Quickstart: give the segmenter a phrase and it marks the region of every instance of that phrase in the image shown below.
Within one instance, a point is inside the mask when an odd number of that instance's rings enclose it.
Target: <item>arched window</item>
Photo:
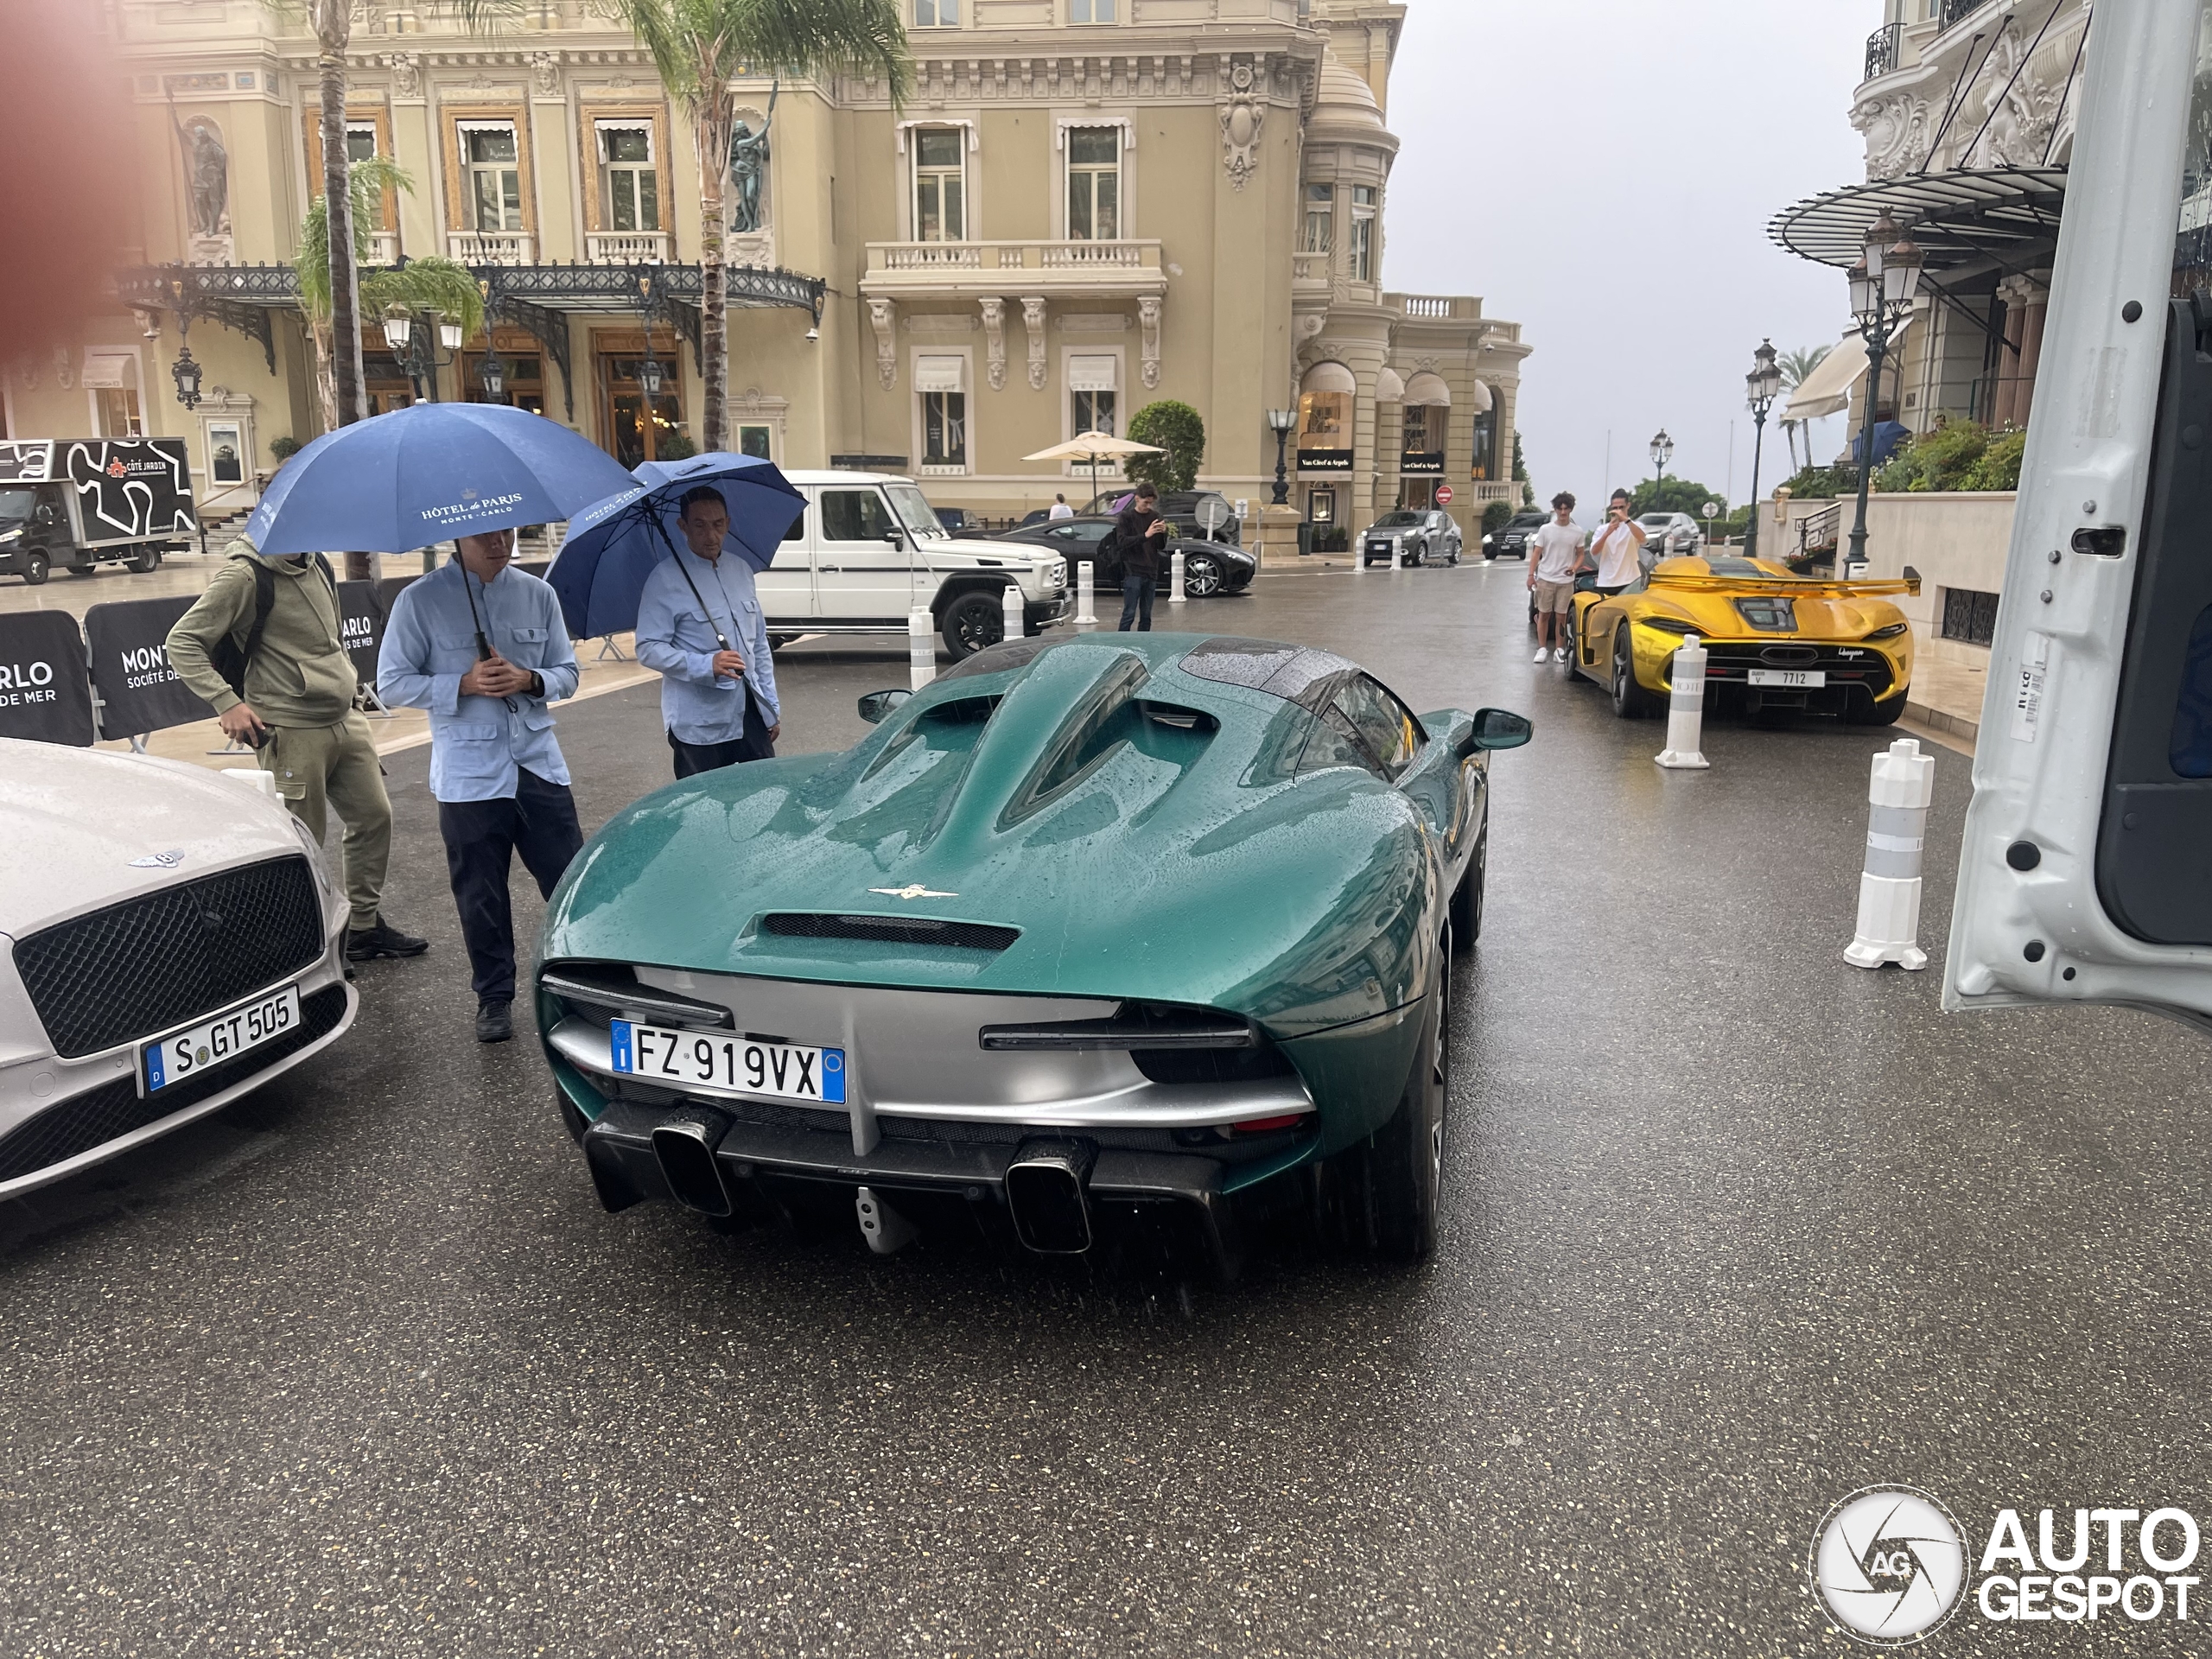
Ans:
[[[1355,377],[1345,365],[1327,360],[1311,368],[1301,381],[1297,434],[1297,464],[1301,472],[1348,473],[1353,471]]]
[[[1478,481],[1491,481],[1505,478],[1510,473],[1510,456],[1502,455],[1497,437],[1496,400],[1491,390],[1484,383],[1476,380],[1471,402],[1473,410],[1470,479]]]

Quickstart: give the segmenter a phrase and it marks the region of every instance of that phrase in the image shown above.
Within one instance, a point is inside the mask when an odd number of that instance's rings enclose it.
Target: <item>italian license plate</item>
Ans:
[[[1815,689],[1826,686],[1825,671],[1808,670],[1752,669],[1748,671],[1749,685],[1794,689]]]
[[[611,1057],[615,1073],[696,1091],[840,1105],[846,1102],[844,1052],[839,1049],[762,1041],[735,1035],[664,1028],[619,1020],[611,1022]]]
[[[300,1002],[296,985],[289,985],[224,1014],[140,1046],[140,1070],[143,1094],[151,1095],[300,1027]]]

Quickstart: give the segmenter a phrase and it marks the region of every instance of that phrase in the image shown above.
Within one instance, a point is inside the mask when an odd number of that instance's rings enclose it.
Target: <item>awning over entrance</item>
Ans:
[[[1796,390],[1777,418],[1785,423],[1804,422],[1838,413],[1848,408],[1852,391],[1866,375],[1869,357],[1863,339],[1855,332],[1847,335],[1827,352],[1813,372]],[[1893,352],[1913,321],[1909,315],[1891,338],[1890,349]]]
[[[1925,254],[1925,270],[1934,273],[1986,262],[2012,273],[2048,265],[2055,246],[2068,176],[2065,168],[2010,168],[1915,175],[1851,186],[1802,201],[1777,214],[1769,226],[1769,237],[1783,247],[1807,259],[1847,270],[1862,258],[1866,232],[1885,212],[1904,226]]]

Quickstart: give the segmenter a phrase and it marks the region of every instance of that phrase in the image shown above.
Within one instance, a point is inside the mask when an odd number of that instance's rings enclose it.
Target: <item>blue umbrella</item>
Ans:
[[[671,557],[682,537],[677,524],[681,499],[691,487],[706,483],[719,490],[729,512],[730,527],[724,548],[758,572],[768,569],[786,532],[804,507],[804,497],[766,459],[718,451],[678,461],[645,463],[635,471],[639,482],[574,516],[565,541],[545,577],[561,598],[569,632],[575,638],[594,638],[634,628],[644,583],[662,560]]]
[[[424,402],[335,429],[306,445],[280,469],[246,524],[245,534],[262,553],[273,555],[336,550],[404,552],[454,537],[511,526],[561,521],[632,481],[620,464],[588,440],[545,417],[500,404]]]

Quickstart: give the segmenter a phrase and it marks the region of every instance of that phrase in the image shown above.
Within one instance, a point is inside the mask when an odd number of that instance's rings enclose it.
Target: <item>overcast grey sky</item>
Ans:
[[[1648,441],[1662,424],[1678,445],[1670,471],[1726,490],[1734,421],[1734,499],[1748,495],[1752,442],[1743,380],[1763,335],[1783,349],[1836,340],[1848,321],[1843,276],[1789,255],[1766,239],[1767,220],[1791,201],[1863,178],[1863,144],[1847,120],[1868,32],[1881,22],[1878,0],[1697,0],[1667,7],[1640,0],[1412,0],[1391,83],[1389,125],[1403,142],[1387,203],[1385,280],[1395,291],[1480,294],[1488,315],[1520,322],[1534,353],[1524,362],[1518,418],[1532,480],[1542,495],[1570,488],[1587,524],[1593,497],[1649,474]],[[1771,419],[1762,492],[1787,475],[1787,457]],[[1824,461],[1845,444],[1843,422],[1830,419],[1818,429]]]

